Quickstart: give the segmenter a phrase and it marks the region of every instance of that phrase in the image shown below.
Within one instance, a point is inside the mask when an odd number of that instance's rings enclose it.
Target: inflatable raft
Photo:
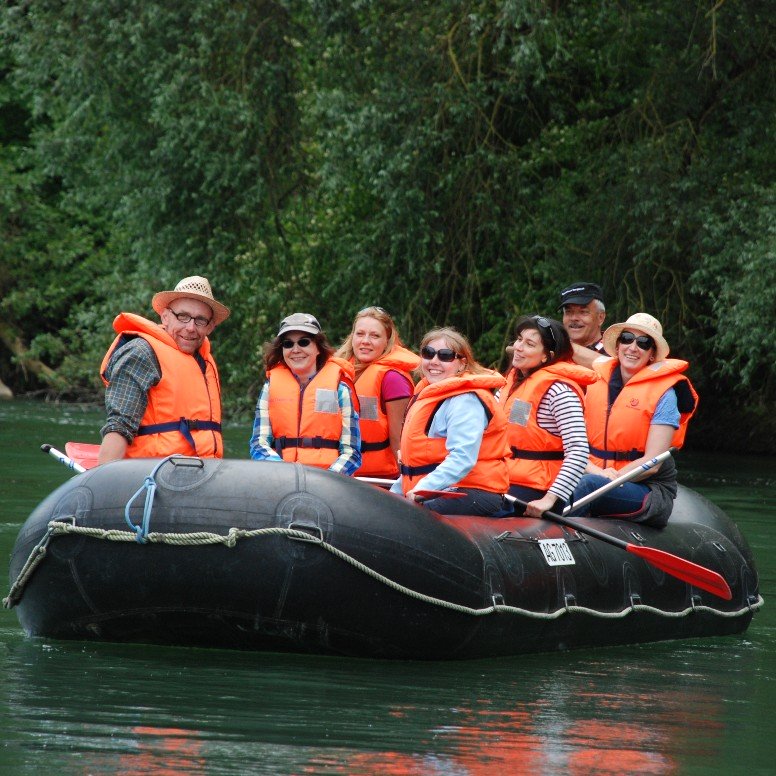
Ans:
[[[625,542],[662,549],[721,574],[733,596],[728,601],[668,574],[621,548],[544,519],[444,517],[366,483],[296,464],[174,457],[162,460],[122,460],[77,475],[47,497],[23,524],[12,554],[7,606],[14,606],[24,631],[31,636],[411,659],[462,659],[738,633],[743,632],[762,603],[752,554],[736,526],[715,506],[691,490],[681,487],[669,526],[660,530],[616,520],[579,520],[584,524]]]

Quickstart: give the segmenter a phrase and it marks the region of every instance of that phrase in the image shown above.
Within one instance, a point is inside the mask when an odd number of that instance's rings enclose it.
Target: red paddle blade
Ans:
[[[100,446],[95,444],[75,442],[67,442],[65,446],[65,451],[68,457],[75,461],[86,469],[94,468],[97,464],[97,460]]]
[[[725,600],[732,600],[732,593],[729,586],[723,577],[716,572],[675,555],[658,549],[639,545],[627,544],[627,551],[641,557],[656,567],[675,577],[714,594]]]
[[[466,493],[458,491],[435,490],[427,489],[415,490],[416,495],[422,498],[439,498],[456,499],[465,497]]]

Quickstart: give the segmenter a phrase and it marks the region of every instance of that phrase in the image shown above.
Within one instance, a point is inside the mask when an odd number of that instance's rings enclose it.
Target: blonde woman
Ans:
[[[462,498],[435,498],[423,502],[431,509],[442,514],[493,515],[504,509],[503,495],[509,486],[506,458],[509,453],[506,418],[493,393],[505,384],[503,376],[481,366],[475,359],[469,341],[455,329],[446,327],[431,330],[422,338],[420,351],[422,379],[417,385],[405,419],[400,446],[400,477],[391,489],[414,501],[423,501],[419,491],[454,489],[465,494]]]
[[[356,475],[386,478],[394,478],[399,474],[397,458],[405,412],[414,388],[411,372],[419,366],[420,358],[403,346],[394,322],[389,313],[381,307],[371,306],[360,310],[354,320],[351,332],[335,355],[352,363],[355,369],[355,383],[360,405],[360,421],[362,464]]]

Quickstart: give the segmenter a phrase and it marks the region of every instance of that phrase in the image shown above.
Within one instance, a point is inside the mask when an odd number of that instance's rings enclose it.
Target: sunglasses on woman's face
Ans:
[[[654,340],[650,337],[646,335],[640,335],[638,336],[630,332],[622,332],[617,339],[617,344],[630,345],[635,341],[636,345],[643,351],[647,351],[655,346]]]
[[[312,343],[312,339],[308,337],[302,337],[296,341],[289,339],[283,340],[281,344],[283,349],[292,349],[296,344],[301,348],[306,348]]]
[[[454,352],[453,350],[444,348],[437,350],[430,346],[426,346],[421,349],[421,357],[426,360],[432,360],[436,355],[441,362],[450,363],[456,359],[460,359],[462,356]]]

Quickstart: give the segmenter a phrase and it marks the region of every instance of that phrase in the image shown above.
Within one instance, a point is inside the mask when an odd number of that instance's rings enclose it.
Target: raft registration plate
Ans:
[[[568,545],[564,539],[542,539],[537,541],[549,566],[575,565],[575,560]]]

